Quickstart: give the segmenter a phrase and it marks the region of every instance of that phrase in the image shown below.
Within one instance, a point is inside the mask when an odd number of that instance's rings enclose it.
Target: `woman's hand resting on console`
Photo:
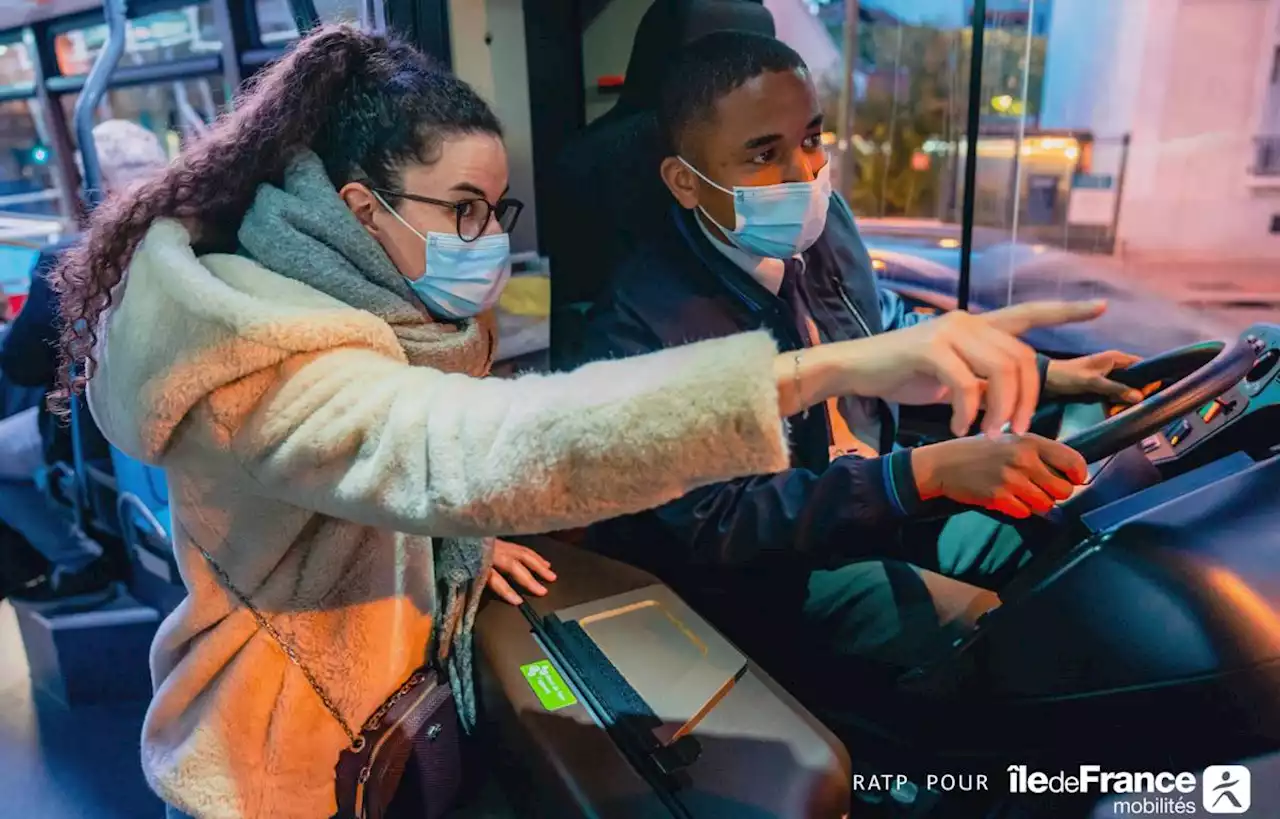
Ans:
[[[981,409],[985,408],[984,431],[996,435],[1009,423],[1015,434],[1026,434],[1037,405],[1041,387],[1035,352],[1016,337],[1032,329],[1092,320],[1106,311],[1105,301],[1083,302],[1032,302],[977,315],[956,311],[912,327],[857,340],[833,343],[780,355],[774,363],[782,415],[786,418],[829,398],[844,395],[878,397],[904,404],[951,403],[953,410],[951,429],[958,436],[966,435]]]
[[[557,579],[548,561],[529,548],[499,539],[495,541],[493,564],[487,583],[489,590],[505,601],[513,605],[519,605],[523,602],[521,597],[511,583],[536,596],[544,596],[548,590],[537,578],[550,582]]]

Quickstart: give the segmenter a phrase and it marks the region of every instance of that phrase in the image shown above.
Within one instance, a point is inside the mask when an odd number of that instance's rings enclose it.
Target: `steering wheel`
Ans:
[[[1216,341],[1193,344],[1145,360],[1129,368],[1111,373],[1110,379],[1138,389],[1148,384],[1164,382],[1166,386],[1143,401],[1065,439],[1061,442],[1080,453],[1088,463],[1095,463],[1116,454],[1141,441],[1174,420],[1228,390],[1248,373],[1256,361],[1256,351],[1252,345],[1240,338],[1230,342]]]
[[[1109,378],[1139,390],[1157,383],[1165,386],[1139,403],[1128,407],[1061,440],[1063,444],[1079,452],[1090,466],[1091,476],[1109,457],[1118,455],[1180,417],[1226,392],[1250,372],[1258,356],[1252,344],[1239,339],[1230,342],[1216,341],[1189,345],[1142,361],[1126,369],[1113,372]],[[1117,490],[1127,495],[1134,487],[1127,478],[1101,483],[1093,479],[1070,498],[1057,504],[1051,514],[1017,523],[1027,537],[1034,537],[1041,545],[1036,557],[1000,593],[1006,603],[1031,589],[1059,564],[1064,551],[1080,542],[1079,520],[1083,514],[1103,503]],[[1060,405],[1097,403],[1104,399],[1066,398],[1056,403]],[[1038,527],[1027,534],[1026,527]]]

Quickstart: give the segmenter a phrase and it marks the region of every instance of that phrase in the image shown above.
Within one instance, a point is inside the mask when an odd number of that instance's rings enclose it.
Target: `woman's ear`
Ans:
[[[699,204],[699,189],[697,176],[677,157],[671,156],[664,159],[660,167],[660,174],[665,184],[673,196],[684,209],[695,209]]]
[[[352,182],[342,187],[339,194],[349,209],[365,229],[375,238],[379,238],[380,231],[376,217],[382,206],[369,188],[363,184]]]

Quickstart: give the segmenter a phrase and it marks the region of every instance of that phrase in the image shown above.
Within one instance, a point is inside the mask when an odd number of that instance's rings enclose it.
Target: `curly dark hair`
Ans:
[[[503,134],[493,111],[472,88],[407,44],[393,38],[365,33],[349,25],[321,26],[307,35],[283,58],[256,77],[206,135],[186,147],[167,169],[125,194],[112,197],[96,209],[80,242],[64,253],[50,279],[60,298],[62,373],[51,404],[63,410],[94,374],[98,325],[142,238],[156,219],[169,217],[186,223],[200,252],[235,251],[235,234],[261,183],[281,184],[286,166],[297,154],[308,149],[319,155],[336,188],[358,180],[383,189],[397,189],[402,168],[412,162],[436,162],[445,138],[464,133]]]

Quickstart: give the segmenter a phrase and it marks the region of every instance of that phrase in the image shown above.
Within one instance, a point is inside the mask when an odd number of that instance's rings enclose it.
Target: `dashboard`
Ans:
[[[1241,381],[1221,395],[1207,402],[1192,412],[1168,424],[1159,432],[1144,440],[1140,446],[1150,461],[1158,466],[1213,450],[1215,455],[1229,454],[1216,445],[1225,435],[1227,430],[1264,411],[1280,406],[1280,326],[1259,324],[1249,328],[1243,335],[1246,342],[1254,348],[1257,358],[1255,365]],[[1266,449],[1280,442],[1278,438],[1270,441],[1238,441],[1246,448]]]
[[[1280,325],[1254,325],[1241,335],[1257,355],[1254,366],[1242,379],[1226,391],[1175,420],[1134,447],[1089,465],[1089,479],[1061,508],[1068,508],[1092,531],[1108,528],[1152,505],[1162,503],[1266,459],[1280,447]],[[1060,441],[1113,415],[1100,404],[1068,404],[1063,414]]]

